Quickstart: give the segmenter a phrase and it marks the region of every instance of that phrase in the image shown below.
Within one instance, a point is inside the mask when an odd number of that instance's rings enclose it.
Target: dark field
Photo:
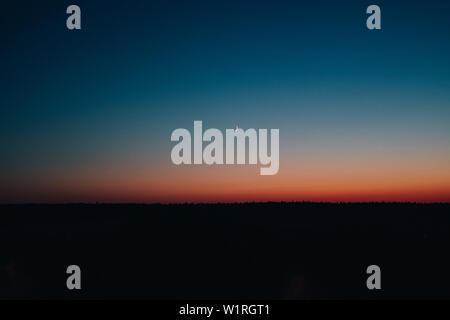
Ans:
[[[410,204],[388,203],[345,204],[282,203],[251,203],[247,204],[183,205],[82,205],[0,205],[0,298],[66,298],[219,299],[344,299],[450,298],[450,204]],[[72,264],[80,265],[82,272],[82,291],[70,291],[66,289],[66,267]],[[372,264],[380,265],[382,290],[370,292],[366,287],[366,267]]]

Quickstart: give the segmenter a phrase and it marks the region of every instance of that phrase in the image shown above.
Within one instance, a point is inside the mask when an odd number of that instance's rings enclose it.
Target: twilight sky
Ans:
[[[0,202],[160,202],[284,200],[341,201],[450,201],[450,3],[441,1],[341,1],[175,1],[19,1],[1,5],[0,86]],[[203,128],[280,128],[280,170],[275,176],[259,176],[260,165],[174,166],[170,159],[172,131],[177,128],[193,129],[193,120],[203,120]],[[66,27],[66,7],[71,4],[80,5],[82,14],[82,31],[69,31]],[[372,4],[380,5],[382,13],[382,30],[370,31],[366,28],[366,7]]]

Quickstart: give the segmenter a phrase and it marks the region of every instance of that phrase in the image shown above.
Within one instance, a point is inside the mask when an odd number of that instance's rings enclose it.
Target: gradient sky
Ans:
[[[301,1],[77,1],[18,1],[1,5],[0,98],[0,202],[160,202],[286,200],[343,201],[450,201],[450,3],[441,1],[316,1],[312,4]],[[170,161],[170,133],[177,128],[193,129],[193,120],[203,120],[203,128],[280,128],[280,170],[276,176],[259,176],[259,165],[175,166]],[[369,31],[366,27],[366,7],[377,3],[382,9],[382,31]],[[66,30],[66,7],[78,3],[82,12],[82,31]]]

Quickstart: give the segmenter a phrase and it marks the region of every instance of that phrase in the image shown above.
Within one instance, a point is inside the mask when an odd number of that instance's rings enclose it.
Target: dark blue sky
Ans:
[[[450,160],[450,18],[450,3],[442,1],[269,1],[16,1],[1,5],[1,97],[0,142],[2,187],[16,186],[19,194],[35,187],[20,188],[30,180],[46,181],[46,177],[107,167],[126,168],[142,161],[159,165],[167,161],[171,146],[168,140],[173,129],[192,126],[193,120],[204,120],[206,127],[229,128],[238,124],[243,127],[281,128],[282,157],[295,161],[300,154],[321,157],[320,149],[328,150],[327,157],[362,154],[391,159],[393,150],[407,148],[408,157],[430,154],[438,171],[449,169],[440,163]],[[82,31],[66,30],[66,7],[71,4],[80,5],[82,13]],[[382,12],[382,30],[370,31],[366,28],[366,7],[371,4],[380,5]],[[427,164],[426,158],[417,167]]]

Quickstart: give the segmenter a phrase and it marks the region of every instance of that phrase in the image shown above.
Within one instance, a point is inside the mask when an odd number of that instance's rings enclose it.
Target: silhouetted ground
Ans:
[[[0,205],[0,298],[140,298],[163,299],[282,299],[339,298],[450,298],[450,204],[410,204],[388,203],[345,204],[289,203],[251,203],[247,204],[183,205],[83,205]],[[78,264],[82,270],[82,290],[77,292],[66,290],[66,266]],[[372,264],[380,265],[382,272],[382,291],[369,291],[366,287],[366,267]]]

